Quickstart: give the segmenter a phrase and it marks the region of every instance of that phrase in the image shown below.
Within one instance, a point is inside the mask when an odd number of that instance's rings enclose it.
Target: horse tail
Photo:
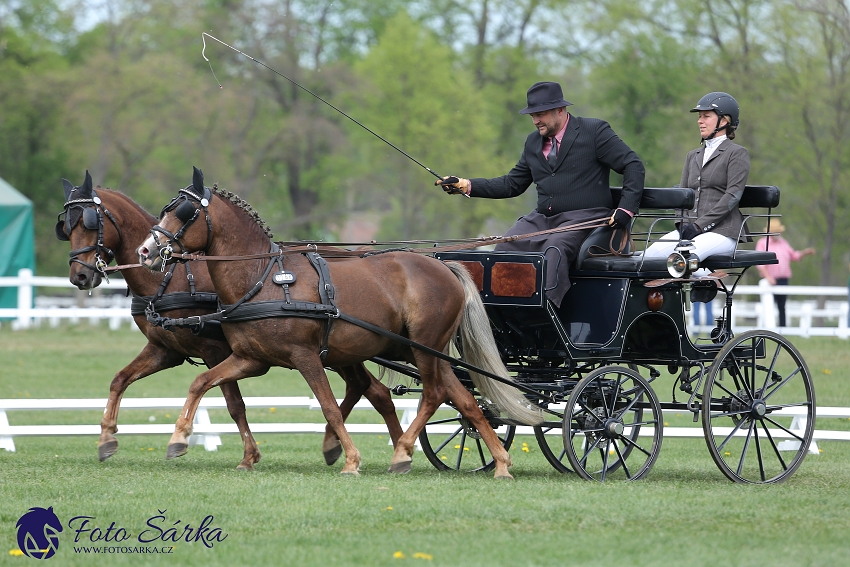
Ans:
[[[463,359],[471,364],[509,381],[513,381],[499,355],[488,317],[476,285],[464,266],[456,262],[445,262],[446,266],[453,272],[463,286],[465,298],[464,310],[460,325]],[[542,410],[530,403],[518,389],[508,384],[494,380],[474,372],[470,372],[473,383],[480,393],[496,407],[513,420],[525,425],[536,425],[543,422]]]

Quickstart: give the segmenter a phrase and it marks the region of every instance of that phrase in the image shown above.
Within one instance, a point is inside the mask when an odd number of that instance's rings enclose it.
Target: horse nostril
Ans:
[[[86,275],[82,273],[78,273],[76,277],[78,283],[82,284],[86,283],[87,279],[88,279]]]
[[[138,249],[138,253],[140,257],[145,259],[148,257],[149,253],[148,249],[144,246],[143,246]]]

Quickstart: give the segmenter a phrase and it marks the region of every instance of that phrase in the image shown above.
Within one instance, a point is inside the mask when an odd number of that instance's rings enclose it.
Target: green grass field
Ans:
[[[30,507],[51,507],[66,527],[50,565],[296,565],[571,566],[834,566],[850,564],[850,443],[820,442],[821,455],[809,456],[795,475],[785,484],[763,486],[733,485],[716,468],[702,440],[667,438],[655,467],[646,479],[633,483],[590,483],[555,472],[542,456],[533,437],[517,437],[512,450],[514,482],[496,481],[489,475],[439,473],[417,452],[412,473],[400,477],[385,473],[392,452],[386,435],[355,435],[364,462],[360,478],[343,477],[321,460],[319,435],[257,435],[264,458],[250,474],[235,471],[243,450],[237,435],[223,436],[223,445],[214,453],[195,446],[183,459],[164,461],[167,436],[119,436],[120,451],[106,462],[98,463],[95,437],[17,438],[15,454],[0,450],[0,547],[0,565],[29,565],[35,560],[16,555],[16,522]],[[105,397],[113,374],[139,351],[145,340],[138,332],[82,326],[14,332],[0,328],[0,398]],[[850,406],[850,344],[836,339],[793,339],[814,375],[818,405]],[[173,554],[75,554],[74,546],[91,545],[85,533],[77,544],[66,523],[74,516],[93,516],[89,526],[123,528],[133,537],[119,544],[99,542],[100,546],[174,545]],[[138,544],[136,537],[161,510],[165,518],[152,521],[159,529],[195,527],[208,515],[227,538],[208,549],[201,542]],[[197,369],[185,365],[131,385],[128,397],[183,396]],[[241,382],[243,395],[310,395],[298,373],[275,369],[266,376]],[[10,423],[99,423],[100,412],[21,412],[10,414]],[[249,410],[249,421],[320,420],[319,411]],[[118,422],[174,422],[175,411],[123,411]],[[850,420],[819,420],[818,429],[850,429]],[[377,413],[358,411],[351,419],[378,422]],[[663,401],[671,395],[662,375],[657,389]],[[671,416],[672,425],[687,425],[691,416]],[[227,413],[214,411],[214,421],[229,421]],[[342,382],[331,375],[338,392]]]

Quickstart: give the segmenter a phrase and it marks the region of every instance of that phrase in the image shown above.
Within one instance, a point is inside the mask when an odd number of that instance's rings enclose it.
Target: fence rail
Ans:
[[[736,290],[732,318],[732,327],[737,332],[755,329],[776,330],[786,335],[805,336],[834,336],[846,339],[850,336],[848,325],[848,289],[841,287],[804,286],[770,286],[764,279],[757,285],[741,285]],[[17,308],[0,308],[0,320],[10,319],[12,329],[26,329],[46,322],[55,327],[64,319],[76,324],[85,318],[93,323],[106,319],[111,329],[118,329],[123,324],[133,325],[130,313],[130,299],[120,294],[104,296],[99,292],[88,298],[65,278],[34,276],[30,269],[21,269],[17,277],[0,277],[0,287],[18,287]],[[775,291],[790,297],[786,307],[787,321],[794,324],[779,329],[773,298]],[[39,296],[33,301],[35,288],[56,288],[74,291],[76,295],[61,297]],[[689,328],[694,332],[708,333],[712,324],[695,325],[692,309],[688,316]],[[127,290],[123,279],[114,278],[110,283],[103,282],[98,289],[110,289]],[[713,305],[713,313],[722,313],[723,297],[720,293]],[[818,298],[827,298],[822,307],[818,307]]]
[[[99,410],[105,407],[107,399],[0,399],[0,448],[15,452],[14,438],[25,436],[57,436],[100,435],[100,424],[68,425],[10,425],[7,412],[21,411],[84,410]],[[215,423],[210,420],[209,409],[226,409],[224,397],[203,398],[196,414],[190,445],[202,445],[209,451],[215,451],[221,443],[220,434],[239,433],[234,423]],[[301,408],[321,410],[318,400],[310,397],[245,397],[244,401],[247,408]],[[253,433],[324,433],[326,424],[322,422],[274,423],[265,422],[250,424]],[[120,409],[165,409],[182,408],[185,400],[181,398],[126,398],[121,401]],[[157,435],[174,433],[174,424],[120,424],[118,435]],[[817,441],[850,441],[850,430],[816,430],[808,452],[818,454]],[[393,399],[397,410],[403,411],[400,421],[405,431],[415,417],[418,409],[418,399]],[[775,413],[793,418],[789,430],[801,435],[806,426],[805,408],[786,408]],[[702,427],[672,427],[664,426],[664,437],[704,438]],[[384,423],[367,424],[345,424],[349,433],[388,434]],[[850,418],[850,407],[816,407],[816,418]],[[781,432],[773,436],[787,440],[778,443],[779,450],[798,450],[799,442],[792,439],[790,434]],[[453,433],[457,425],[431,425],[428,430],[433,433]],[[533,435],[533,427],[519,426],[516,434]],[[356,410],[373,409],[368,401],[362,400],[355,405]],[[641,436],[653,435],[652,429],[644,427],[640,432]],[[665,413],[681,413],[681,410],[665,409]],[[560,429],[550,432],[561,436]],[[440,409],[451,409],[445,405]]]

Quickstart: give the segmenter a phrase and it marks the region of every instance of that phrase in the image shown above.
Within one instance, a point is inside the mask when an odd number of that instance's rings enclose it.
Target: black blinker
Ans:
[[[181,221],[185,223],[189,221],[194,215],[196,210],[195,205],[189,201],[185,201],[179,205],[175,211],[175,216]]]
[[[69,236],[65,232],[65,220],[61,220],[56,223],[55,228],[55,233],[57,238],[62,241],[68,241],[70,240]]]
[[[99,227],[99,223],[98,214],[96,210],[92,208],[86,208],[83,212],[83,224],[86,229],[91,230],[97,230]]]

